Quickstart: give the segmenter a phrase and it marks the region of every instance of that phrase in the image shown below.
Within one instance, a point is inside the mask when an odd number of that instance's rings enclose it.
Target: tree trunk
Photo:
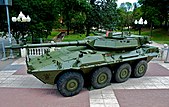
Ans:
[[[67,35],[69,35],[70,27],[70,23],[69,20],[66,24],[67,28]]]
[[[121,31],[123,34],[123,25],[121,25]]]
[[[150,33],[151,38],[152,37],[153,29],[153,25],[151,21]]]
[[[167,32],[168,30],[168,18],[169,16],[167,15],[166,14],[165,21],[165,28]]]
[[[19,39],[16,39],[16,43],[19,44]]]
[[[67,26],[67,35],[69,35],[69,30],[70,30],[69,26]]]
[[[141,35],[141,25],[139,28],[139,35]]]
[[[33,45],[34,41],[34,37],[32,32],[31,35],[31,37],[32,41],[31,41]]]
[[[130,35],[130,26],[128,24],[128,31]]]
[[[87,31],[86,36],[89,36],[90,32],[90,27],[88,26],[86,27]]]
[[[73,34],[77,33],[76,32],[75,27],[73,30]]]

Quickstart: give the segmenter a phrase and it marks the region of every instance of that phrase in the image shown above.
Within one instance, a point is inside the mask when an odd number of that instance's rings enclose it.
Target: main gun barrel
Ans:
[[[64,42],[50,43],[35,44],[20,45],[17,45],[5,46],[6,49],[13,49],[26,48],[30,48],[45,47],[56,47],[71,46],[86,46],[89,41],[87,40],[78,40],[76,41]]]

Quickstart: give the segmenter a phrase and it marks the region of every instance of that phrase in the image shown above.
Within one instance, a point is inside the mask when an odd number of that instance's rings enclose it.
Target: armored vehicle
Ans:
[[[32,74],[40,80],[45,83],[50,84],[56,84],[59,92],[64,96],[72,96],[78,94],[82,89],[87,83],[96,89],[102,88],[110,84],[111,80],[119,83],[127,81],[129,77],[133,77],[138,78],[143,76],[146,72],[147,68],[147,64],[152,58],[157,56],[159,51],[157,47],[154,47],[147,44],[151,42],[150,41],[149,37],[145,36],[132,35],[114,34],[110,32],[107,36],[90,36],[84,39],[79,41],[61,42],[54,43],[34,44],[29,44],[21,46],[17,45],[9,46],[5,48],[9,48],[13,49],[20,48],[25,48],[48,47],[62,47],[56,51],[50,52],[43,55],[32,58],[30,58],[28,52],[28,57],[26,57],[27,73]]]

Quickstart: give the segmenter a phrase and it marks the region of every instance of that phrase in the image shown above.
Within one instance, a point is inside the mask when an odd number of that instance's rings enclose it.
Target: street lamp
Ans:
[[[18,16],[19,17],[12,17],[12,21],[15,22],[30,22],[31,20],[31,19],[28,14],[26,18],[25,16],[22,12],[21,10],[20,13]]]
[[[141,29],[143,24],[147,25],[146,24],[148,23],[147,20],[143,21],[142,17],[138,20],[140,21],[135,20],[134,23],[135,24],[139,26],[139,35],[141,35]]]
[[[21,27],[19,27],[20,32],[21,30],[22,38],[22,42],[24,42],[24,39],[23,30],[25,30],[24,27],[25,29],[25,25],[22,24],[24,24],[31,21],[31,19],[28,14],[26,18],[25,16],[22,12],[21,10],[19,14],[18,17],[12,17],[12,22],[16,23],[20,23],[21,25]],[[19,26],[20,26],[20,25],[19,24]],[[18,29],[18,26],[17,27]]]

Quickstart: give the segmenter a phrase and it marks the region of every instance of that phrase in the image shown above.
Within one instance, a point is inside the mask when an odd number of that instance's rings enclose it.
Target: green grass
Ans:
[[[157,42],[158,43],[165,44],[169,44],[169,35],[166,33],[168,32],[163,29],[155,29],[155,31],[154,29],[151,37],[151,40]],[[145,35],[150,36],[150,30],[144,29],[143,30],[141,33],[141,35]],[[131,32],[134,34],[138,34],[138,31],[133,31],[135,32]]]
[[[71,41],[78,40],[82,40],[86,37],[85,34],[73,34],[69,33],[71,34],[65,36],[63,40],[64,41]],[[53,31],[51,35],[48,36],[47,40],[50,41],[56,36],[61,32],[59,32]]]
[[[71,34],[66,36],[65,36],[63,40],[64,41],[71,41],[78,40],[82,40],[87,36],[84,34]]]
[[[54,37],[60,33],[59,31],[53,31],[52,30],[51,35],[49,35],[47,39],[50,40],[54,39],[52,38]]]
[[[86,36],[86,34],[73,34],[71,31],[70,34],[65,36],[63,40],[64,41],[70,41],[79,40],[83,40]],[[53,31],[52,30],[51,35],[48,36],[47,40],[50,41],[61,32],[57,31]],[[92,36],[93,36],[93,34],[89,34]]]
[[[156,29],[158,30],[153,31],[153,35],[151,37],[152,40],[157,42],[160,43],[164,44],[166,44],[164,43],[169,44],[169,36],[165,30],[164,30]]]
[[[155,29],[155,31],[154,29],[151,37],[151,40],[156,42],[158,43],[165,44],[169,44],[169,35],[166,33],[168,32],[162,29]],[[78,40],[82,40],[86,37],[85,34],[74,34],[70,33],[70,35],[66,35],[63,40],[64,41],[71,41]],[[49,40],[53,40],[51,39],[60,33],[61,32],[57,31],[52,31],[51,35],[49,35],[47,39]],[[150,36],[150,30],[148,29],[142,29],[141,35],[145,35]],[[137,34],[138,36],[138,31],[131,31],[132,34]],[[90,35],[93,36],[92,32]]]

